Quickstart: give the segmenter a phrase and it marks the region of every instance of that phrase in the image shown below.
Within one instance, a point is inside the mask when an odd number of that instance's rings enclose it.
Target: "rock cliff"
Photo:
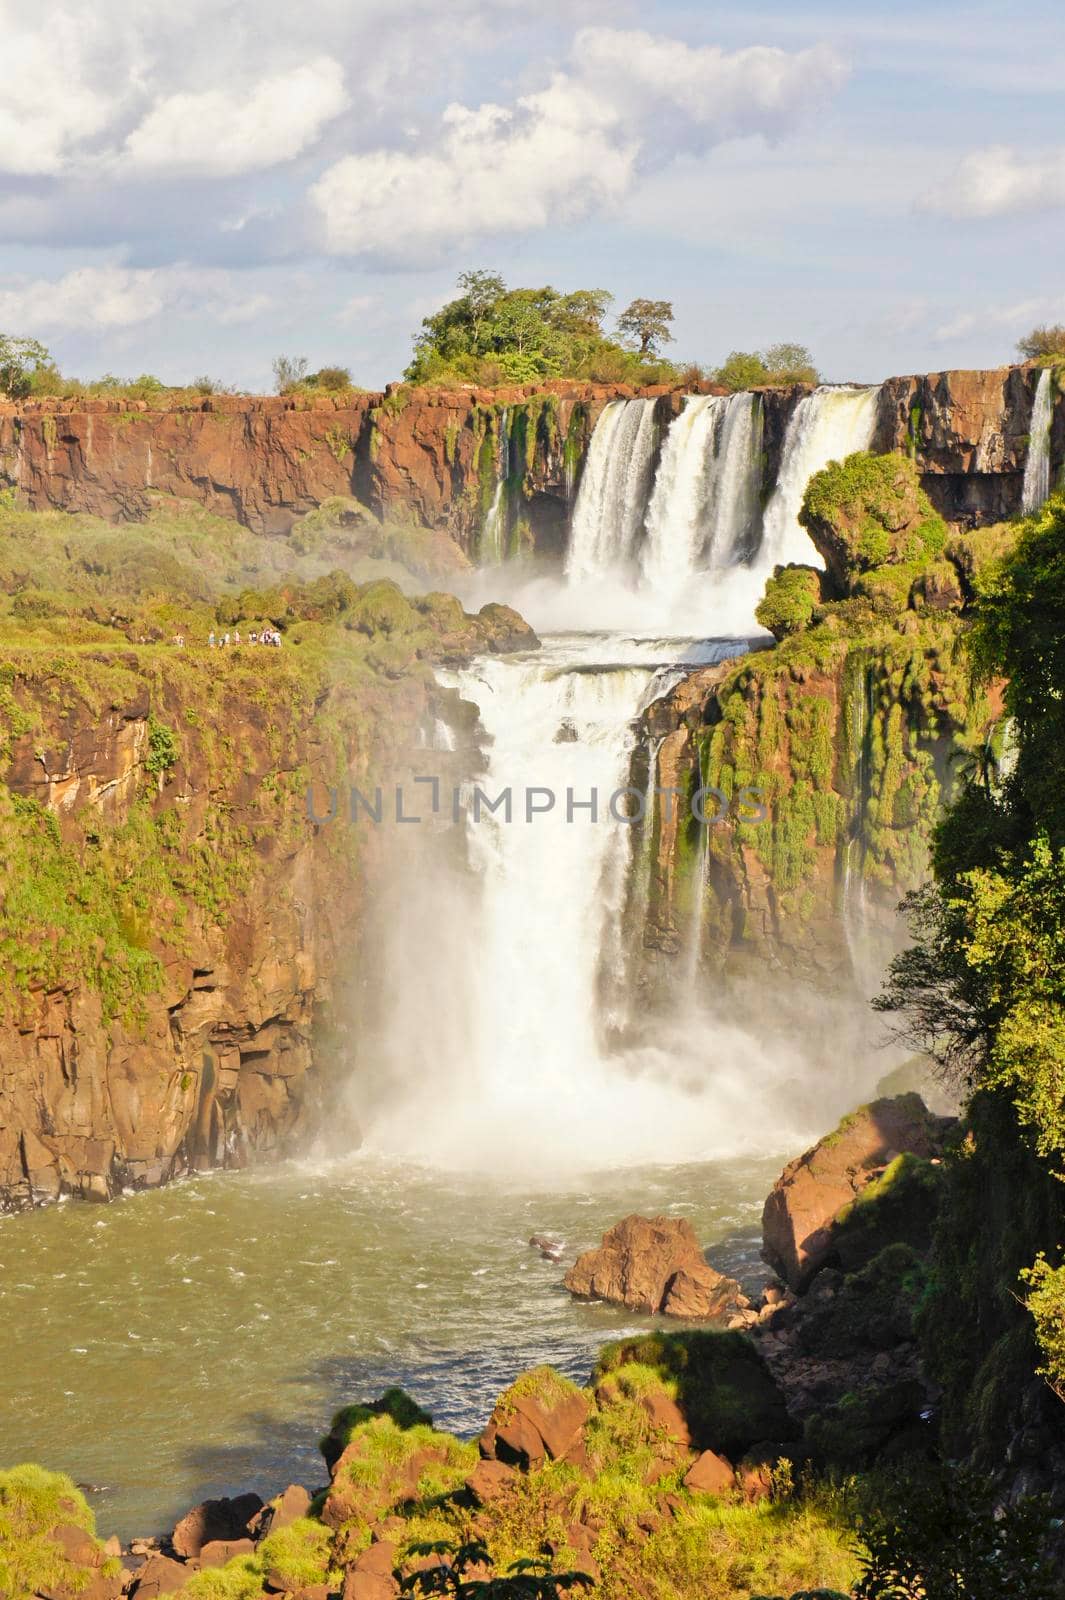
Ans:
[[[192,1167],[236,1164],[281,1153],[310,1132],[352,1020],[342,985],[357,980],[362,911],[386,832],[345,815],[351,785],[368,795],[426,768],[425,729],[452,715],[451,698],[417,662],[398,668],[396,632],[376,648],[360,635],[309,627],[279,649],[190,647],[5,649],[0,687],[0,952],[0,1210],[72,1195],[107,1200],[120,1186],[152,1186]],[[531,636],[505,607],[463,620],[460,606],[436,596],[418,613],[422,654],[527,645]]]
[[[331,496],[354,496],[379,515],[446,530],[473,555],[489,507],[503,483],[506,543],[513,551],[531,546],[556,554],[564,542],[566,515],[593,425],[609,400],[634,394],[629,388],[556,381],[537,389],[429,391],[402,386],[342,399],[208,397],[194,406],[152,411],[145,402],[97,399],[0,406],[0,487],[10,486],[29,508],[86,511],[111,519],[144,517],[156,494],[183,496],[266,534],[286,534],[295,520]],[[911,453],[934,505],[947,520],[965,526],[1018,512],[1037,372],[1032,366],[890,378],[881,387],[875,450]],[[765,467],[767,484],[775,478],[791,411],[805,390],[799,388],[765,392]],[[1052,433],[1052,465],[1057,472],[1065,461],[1065,397],[1057,396]],[[658,401],[663,424],[680,405],[682,390],[641,390]]]

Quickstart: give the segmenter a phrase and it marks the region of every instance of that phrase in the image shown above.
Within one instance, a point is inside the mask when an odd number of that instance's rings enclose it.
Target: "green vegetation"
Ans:
[[[666,302],[635,301],[619,319],[619,331],[640,344],[634,352],[605,333],[603,324],[613,297],[603,289],[588,289],[562,294],[550,287],[509,289],[499,274],[469,270],[457,280],[461,295],[424,320],[405,379],[418,385],[536,383],[549,378],[575,378],[608,382],[652,383],[665,380],[674,372],[670,364],[653,358],[658,346],[667,336],[671,310]]]
[[[95,1534],[95,1520],[82,1495],[68,1476],[25,1463],[0,1472],[0,1593],[8,1600],[31,1600],[39,1593],[56,1590],[76,1597],[101,1570],[108,1576],[117,1571],[118,1563],[104,1558]],[[60,1525],[85,1531],[86,1552],[94,1559],[79,1561],[51,1536]]]
[[[809,480],[799,516],[842,594],[852,593],[858,576],[888,566],[909,568],[898,595],[903,602],[918,571],[943,551],[948,535],[946,524],[934,511],[920,483],[915,462],[902,454],[873,455],[860,451],[839,462],[831,462]]]
[[[783,1440],[792,1436],[794,1430],[785,1410],[784,1401],[755,1347],[743,1335],[713,1331],[684,1333],[652,1333],[607,1345],[600,1353],[592,1383],[634,1366],[649,1370],[674,1394],[687,1420],[694,1444],[699,1448],[714,1448],[737,1460],[753,1444],[764,1439]]]
[[[997,1463],[1021,1425],[1020,1408],[1038,1406],[1041,1373],[1051,1386],[1061,1383],[1061,1255],[1065,1232],[1065,1032],[1060,1001],[1065,988],[1065,725],[1065,501],[1059,495],[1024,525],[1014,550],[984,575],[973,635],[976,660],[985,677],[1003,675],[1017,756],[1013,771],[1002,777],[976,765],[935,840],[935,886],[910,898],[916,944],[895,961],[880,1007],[900,1016],[899,1026],[969,1090],[964,1137],[947,1163],[935,1239],[934,1274],[917,1319],[924,1363],[942,1389],[945,1447],[987,1465]]]
[[[769,347],[761,352],[733,351],[721,366],[711,373],[712,381],[734,391],[758,387],[785,387],[797,384],[818,384],[820,377],[809,350],[801,344],[784,342]]]
[[[764,596],[756,608],[756,620],[779,641],[792,634],[800,632],[809,625],[821,597],[820,575],[814,568],[795,564],[783,567],[778,565],[767,582]]]
[[[1018,341],[1017,349],[1025,360],[1047,363],[1065,361],[1065,325],[1039,325]]]
[[[669,330],[674,319],[673,306],[669,301],[637,298],[617,318],[617,328],[623,339],[631,341],[637,345],[639,355],[645,358],[657,356],[662,343],[672,342],[672,335]]]

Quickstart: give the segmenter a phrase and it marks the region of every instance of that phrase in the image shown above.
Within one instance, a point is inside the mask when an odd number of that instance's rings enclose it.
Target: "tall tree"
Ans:
[[[623,337],[638,343],[639,353],[643,356],[656,355],[664,342],[673,342],[670,327],[674,319],[672,302],[639,298],[631,302],[618,318],[618,328]]]

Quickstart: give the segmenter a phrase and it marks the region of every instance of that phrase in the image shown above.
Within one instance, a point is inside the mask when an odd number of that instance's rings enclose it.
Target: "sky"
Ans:
[[[722,5],[710,0],[300,0],[35,0],[0,0],[0,333],[39,337],[73,376],[156,374],[170,384],[204,375],[244,389],[269,390],[277,354],[346,366],[368,388],[400,376],[421,319],[450,297],[458,273],[474,265],[500,272],[511,285],[608,288],[619,311],[636,295],[671,300],[677,313],[670,355],[715,366],[731,351],[792,339],[808,344],[827,379],[871,381],[892,374],[1004,363],[1033,324],[1065,319],[1065,117],[1061,90],[1065,12],[1059,0],[1014,0],[1013,5],[910,0]]]

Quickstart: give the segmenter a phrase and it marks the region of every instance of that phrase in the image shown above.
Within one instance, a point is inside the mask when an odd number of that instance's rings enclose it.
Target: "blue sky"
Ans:
[[[1000,5],[915,3],[734,6],[671,0],[638,7],[627,0],[391,0],[305,0],[298,6],[273,0],[100,0],[76,10],[68,0],[0,0],[6,66],[0,82],[0,331],[41,337],[74,374],[155,372],[171,383],[206,373],[244,387],[269,388],[271,359],[280,352],[347,366],[368,387],[400,374],[420,318],[443,301],[463,267],[483,264],[515,283],[608,287],[622,306],[636,294],[674,301],[677,356],[715,363],[730,351],[793,338],[809,344],[828,378],[857,378],[1010,360],[1017,337],[1038,320],[1065,321],[1065,118],[1062,111],[1065,9],[1046,0]]]

